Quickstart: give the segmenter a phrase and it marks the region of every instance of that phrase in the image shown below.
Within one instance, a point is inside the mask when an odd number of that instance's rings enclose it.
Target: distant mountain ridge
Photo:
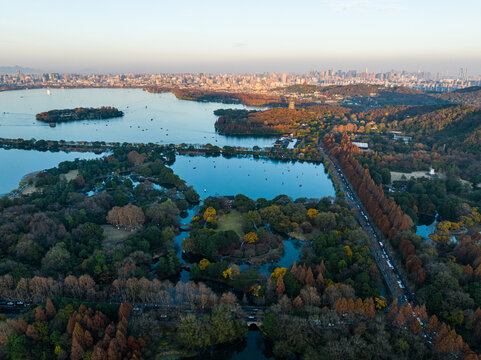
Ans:
[[[44,71],[37,69],[20,66],[17,65],[13,66],[0,66],[0,74],[12,74],[16,72],[17,70],[21,72],[22,73],[43,73]]]

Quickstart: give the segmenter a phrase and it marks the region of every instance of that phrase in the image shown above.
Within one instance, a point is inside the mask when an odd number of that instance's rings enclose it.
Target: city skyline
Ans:
[[[0,65],[18,65],[53,72],[262,72],[266,71],[307,72],[311,69],[354,69],[360,71],[367,67],[370,71],[415,70],[456,74],[461,67],[468,69],[468,75],[481,75],[481,49],[475,44],[481,33],[481,28],[477,26],[476,17],[481,11],[481,4],[474,1],[464,1],[462,6],[446,1],[424,1],[421,5],[409,0],[360,0],[281,2],[267,1],[260,3],[249,1],[239,4],[211,1],[202,4],[189,0],[180,5],[141,1],[134,6],[125,2],[98,2],[88,1],[77,4],[54,1],[42,4],[31,1],[4,3],[0,25]],[[464,34],[461,38],[456,30],[461,28]]]

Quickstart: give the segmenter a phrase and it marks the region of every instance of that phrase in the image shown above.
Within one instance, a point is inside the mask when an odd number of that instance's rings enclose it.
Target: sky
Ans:
[[[468,68],[468,75],[481,75],[481,45],[480,0],[257,0],[114,0],[0,0],[0,66],[17,65],[55,72],[277,72],[305,72],[332,68],[377,71],[401,70],[457,73],[460,67]]]

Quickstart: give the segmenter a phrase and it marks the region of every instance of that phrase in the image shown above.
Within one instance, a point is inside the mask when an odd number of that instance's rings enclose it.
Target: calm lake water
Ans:
[[[7,150],[0,148],[0,196],[7,193],[17,188],[20,181],[25,175],[33,172],[55,167],[61,162],[69,160],[71,161],[76,158],[83,159],[90,159],[103,156],[89,152],[85,153],[72,152],[68,153],[64,152],[45,152],[11,149]]]
[[[11,138],[58,140],[75,140],[117,142],[148,142],[170,144],[178,144],[182,143],[224,145],[251,147],[255,145],[262,147],[274,144],[273,138],[245,138],[227,137],[215,133],[214,124],[217,118],[212,111],[221,108],[248,108],[243,105],[199,102],[179,100],[171,93],[157,94],[149,93],[140,89],[51,89],[48,96],[46,89],[24,90],[0,92],[0,137]],[[55,128],[50,128],[48,124],[35,120],[35,114],[54,109],[63,109],[79,107],[99,107],[101,106],[114,106],[125,113],[124,117],[105,120],[89,120],[58,124]]]
[[[177,156],[175,163],[171,166],[175,173],[186,181],[188,185],[192,185],[203,199],[209,196],[225,196],[243,194],[253,199],[261,198],[272,199],[278,195],[283,194],[295,199],[300,197],[317,198],[335,196],[335,190],[331,181],[325,172],[323,164],[282,162],[262,159],[256,159],[252,157],[240,158]]]

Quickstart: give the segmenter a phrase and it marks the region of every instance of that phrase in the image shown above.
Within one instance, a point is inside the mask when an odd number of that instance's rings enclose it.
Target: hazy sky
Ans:
[[[470,75],[481,74],[481,0],[239,0],[133,0],[129,1],[91,0],[0,0],[0,65],[18,65],[52,71],[143,72],[214,72],[273,71],[306,72],[310,69],[369,69],[374,71],[396,69],[458,72],[459,67],[467,67]]]

